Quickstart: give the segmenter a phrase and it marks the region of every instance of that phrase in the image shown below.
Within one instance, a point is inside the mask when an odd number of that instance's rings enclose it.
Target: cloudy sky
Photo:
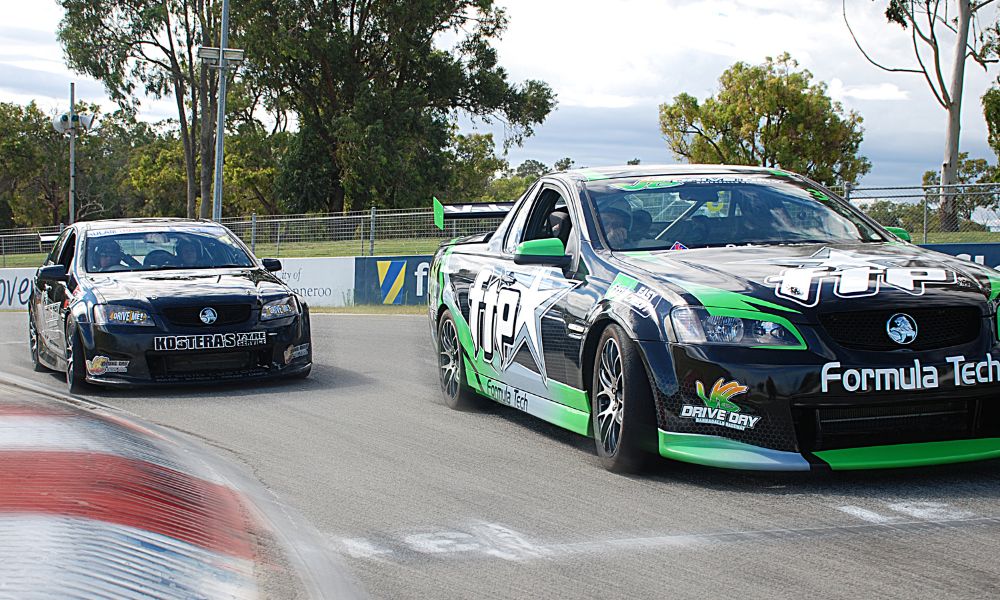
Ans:
[[[521,148],[513,148],[507,157],[514,166],[529,158],[550,164],[567,155],[583,166],[619,164],[636,157],[647,163],[675,163],[658,130],[658,106],[684,91],[702,99],[716,93],[719,74],[736,61],[755,63],[787,51],[829,87],[829,95],[864,117],[865,139],[861,152],[873,162],[873,171],[860,182],[866,186],[919,184],[923,172],[941,165],[946,117],[920,76],[885,72],[867,63],[854,46],[843,20],[838,0],[498,0],[507,9],[511,24],[498,46],[502,62],[514,80],[541,79],[551,84],[558,96],[558,108]],[[69,80],[76,80],[78,97],[110,106],[99,83],[67,70],[55,33],[62,12],[52,0],[0,0],[0,101],[26,102],[34,99],[46,111],[66,110]],[[885,23],[883,1],[847,0],[848,17],[868,53],[890,67],[914,67],[909,34]],[[973,64],[967,68],[962,124],[961,150],[997,162],[987,143],[979,96],[995,82],[1000,69],[993,65],[988,72]],[[167,100],[144,103],[142,117],[155,120],[173,116],[174,105]],[[465,122],[465,130],[491,131],[487,126]]]

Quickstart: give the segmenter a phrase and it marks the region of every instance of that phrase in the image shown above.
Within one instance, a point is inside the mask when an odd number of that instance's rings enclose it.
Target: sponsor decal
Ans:
[[[141,310],[114,310],[108,316],[108,321],[120,324],[127,324],[144,323],[150,320],[148,313]]]
[[[675,241],[673,245],[671,246],[670,250],[685,250],[689,249],[685,245],[678,241]]]
[[[915,340],[917,335],[917,326],[915,320],[910,316],[904,313],[897,313],[889,318],[887,322],[886,329],[889,336],[892,340],[899,344],[904,345],[908,344]]]
[[[485,391],[488,396],[499,403],[527,412],[529,404],[529,399],[532,395],[526,392],[492,379],[486,379],[485,387]]]
[[[876,296],[885,286],[917,296],[923,295],[927,284],[949,285],[957,282],[956,273],[945,268],[927,267],[898,267],[899,263],[909,261],[909,257],[886,256],[824,248],[809,257],[782,258],[747,261],[743,264],[769,264],[790,266],[778,275],[768,277],[765,281],[774,286],[776,296],[810,307],[819,304],[823,281],[834,281],[834,295],[845,298]]]
[[[289,346],[284,353],[285,362],[286,364],[297,358],[303,357],[309,354],[310,343],[294,346]]]
[[[1000,361],[988,353],[982,361],[969,360],[963,355],[945,357],[952,370],[952,376],[942,375],[936,366],[922,364],[919,359],[914,359],[912,366],[876,368],[842,368],[841,362],[829,362],[823,365],[821,372],[821,389],[823,393],[829,392],[833,384],[838,384],[844,391],[852,393],[861,392],[935,389],[945,385],[963,387],[1000,382]]]
[[[674,187],[682,185],[684,183],[677,181],[638,180],[630,184],[611,184],[610,187],[624,191],[638,191],[660,189]]]
[[[90,360],[85,360],[88,374],[95,376],[100,376],[109,373],[126,373],[130,362],[125,360],[111,360],[108,356],[99,355]]]
[[[239,347],[249,347],[267,345],[267,332],[247,332],[173,336],[160,336],[154,338],[154,351],[178,351],[220,349]]]
[[[204,324],[209,325],[213,324],[217,320],[218,316],[217,312],[214,308],[210,307],[206,307],[201,310],[199,314],[199,318]]]
[[[744,394],[749,388],[734,381],[723,384],[724,378],[719,378],[707,395],[702,381],[696,381],[696,393],[703,402],[702,406],[686,404],[682,405],[680,417],[684,418],[693,419],[696,423],[720,426],[741,431],[754,428],[762,417],[743,414],[741,407],[731,401],[733,397]]]
[[[381,298],[383,304],[402,304],[402,299],[400,292],[404,286],[407,262],[404,260],[380,260],[376,262]]]
[[[651,289],[634,279],[623,274],[618,274],[604,296],[610,300],[627,304],[642,316],[647,317],[653,314],[660,297]]]
[[[578,284],[561,278],[553,278],[541,270],[530,276],[512,272],[500,272],[490,269],[479,272],[469,291],[470,318],[469,323],[476,358],[491,363],[501,372],[506,371],[522,347],[528,350],[543,381],[547,380],[541,335],[541,319],[560,299]]]

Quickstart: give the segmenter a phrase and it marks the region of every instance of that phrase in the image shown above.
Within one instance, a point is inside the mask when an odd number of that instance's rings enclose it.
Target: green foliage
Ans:
[[[769,57],[764,64],[753,66],[739,61],[721,75],[719,92],[702,103],[688,93],[680,93],[673,102],[660,105],[660,126],[674,155],[694,163],[758,165],[783,168],[798,172],[828,185],[844,182],[855,182],[872,168],[869,161],[858,153],[863,135],[861,116],[854,112],[845,113],[840,103],[834,102],[827,96],[825,83],[813,83],[813,75],[807,70],[797,70],[798,63],[786,53],[776,59]]]
[[[486,199],[487,189],[498,173],[508,170],[508,161],[495,156],[493,134],[475,134],[465,135],[457,134],[453,136],[451,152],[452,157],[449,163],[449,182],[446,191],[442,193],[441,200],[447,202],[468,202]]]
[[[958,187],[953,189],[951,196],[954,214],[959,221],[959,229],[968,231],[974,211],[978,208],[993,210],[1000,208],[1000,183],[996,186],[980,186]],[[969,159],[967,151],[959,154],[959,160],[956,176],[956,184],[986,184],[1000,181],[998,167],[989,165],[984,158]],[[941,183],[940,171],[926,171],[923,176],[923,186],[932,186],[924,192],[931,206],[939,206],[941,199],[940,189],[933,188]]]
[[[574,166],[575,162],[570,157],[566,157],[555,161],[553,166],[553,170],[560,172],[570,170]]]
[[[458,111],[488,122],[499,118],[509,132],[504,144],[520,142],[552,109],[555,98],[547,85],[537,80],[511,84],[491,44],[506,27],[506,16],[489,0],[414,0],[406,3],[383,0],[250,0],[234,5],[234,22],[243,26],[236,34],[252,59],[261,87],[272,91],[299,115],[301,134],[317,142],[311,160],[328,164],[316,167],[331,185],[326,193],[326,209],[332,211],[374,205],[392,207],[423,205],[431,194],[447,188],[452,120]],[[309,167],[298,163],[295,176],[285,177],[284,191],[312,187],[301,176]],[[454,46],[446,51],[435,44],[442,38],[455,39]]]
[[[519,177],[532,177],[537,178],[548,172],[549,168],[543,163],[539,161],[531,159],[529,159],[522,162],[516,169],[515,174]]]

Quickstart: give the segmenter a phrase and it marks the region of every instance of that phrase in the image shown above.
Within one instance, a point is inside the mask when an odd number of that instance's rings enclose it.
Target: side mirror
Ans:
[[[884,228],[906,242],[911,242],[911,237],[909,233],[903,228],[897,227],[885,226]]]
[[[46,283],[63,282],[68,281],[68,277],[66,267],[61,264],[57,264],[40,268],[37,275],[39,281]]]
[[[514,257],[515,264],[524,265],[542,265],[566,268],[571,264],[571,257],[565,254],[565,248],[562,241],[557,238],[546,238],[523,242],[517,246]]]
[[[261,262],[263,266],[267,271],[272,272],[277,272],[282,270],[282,266],[280,260],[271,258],[263,258]]]

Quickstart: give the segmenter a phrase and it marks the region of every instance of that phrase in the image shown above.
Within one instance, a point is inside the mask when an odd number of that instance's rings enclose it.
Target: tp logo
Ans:
[[[402,304],[403,297],[400,294],[404,286],[406,270],[406,260],[397,260],[383,261],[379,260],[377,266],[382,304]]]

